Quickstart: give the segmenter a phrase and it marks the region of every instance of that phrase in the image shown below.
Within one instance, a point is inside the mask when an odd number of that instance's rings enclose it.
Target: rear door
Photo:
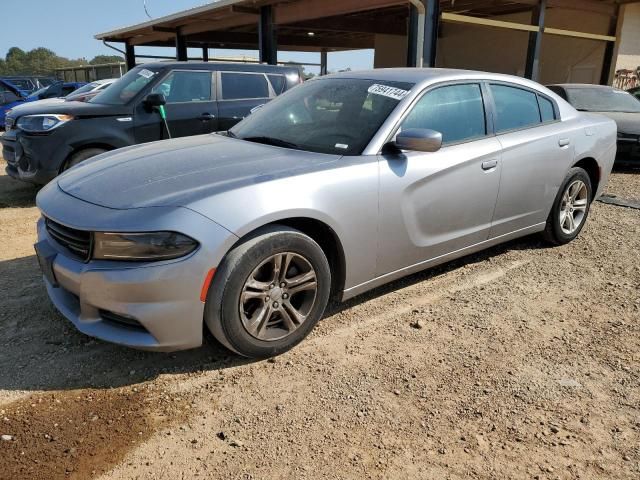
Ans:
[[[251,113],[251,110],[268,102],[275,94],[270,82],[264,73],[244,72],[231,72],[224,71],[219,72],[218,97],[219,130],[227,130]]]
[[[484,102],[485,92],[480,82],[465,82],[435,87],[426,92],[418,101],[402,122],[400,128],[419,128],[436,130],[443,134],[443,146],[439,151],[430,153],[413,151],[383,155],[380,162],[380,213],[378,275],[383,275],[398,269],[418,264],[487,240],[489,233],[499,187],[501,146],[493,134]]]
[[[497,237],[545,222],[567,168],[574,157],[574,149],[565,127],[559,120],[558,107],[552,99],[524,87],[506,83],[490,83],[489,88],[493,101],[494,120],[497,138],[502,146],[502,168],[500,189],[490,237]]]

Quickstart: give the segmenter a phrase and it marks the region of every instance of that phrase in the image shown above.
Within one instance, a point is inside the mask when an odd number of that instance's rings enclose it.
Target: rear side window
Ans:
[[[549,99],[539,96],[538,97],[542,122],[546,122],[555,120],[555,113],[553,103]]]
[[[496,108],[496,118],[495,120],[496,132],[502,132],[510,130],[525,128],[531,126],[541,123],[540,112],[536,94],[530,91],[515,87],[494,84],[490,86],[493,95]]]
[[[228,72],[222,72],[221,76],[222,98],[226,100],[248,99],[259,98],[268,98],[270,93],[266,77],[262,74],[255,74]]]
[[[173,71],[152,89],[154,93],[161,93],[165,96],[167,103],[181,103],[211,101],[212,97],[212,76],[211,72],[186,71]]]
[[[268,74],[268,78],[276,95],[280,95],[284,91],[286,83],[286,79],[284,75]]]
[[[418,102],[403,122],[401,129],[418,128],[431,129],[442,133],[444,143],[451,143],[469,140],[486,135],[486,123],[484,107],[480,84],[461,84],[441,87],[426,93]]]

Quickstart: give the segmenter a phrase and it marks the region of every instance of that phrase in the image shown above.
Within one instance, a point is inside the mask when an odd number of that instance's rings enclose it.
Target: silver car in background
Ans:
[[[202,344],[203,321],[220,342],[241,355],[260,358],[280,354],[300,342],[320,319],[330,298],[345,300],[392,280],[518,237],[540,232],[554,245],[572,241],[584,226],[591,203],[605,187],[616,153],[616,125],[610,118],[580,113],[548,89],[518,77],[467,71],[428,69],[388,69],[333,75],[306,82],[261,108],[227,132],[138,145],[98,156],[66,172],[41,190],[36,201],[42,212],[36,248],[50,297],[57,308],[85,334],[136,348],[167,351],[195,347]]]

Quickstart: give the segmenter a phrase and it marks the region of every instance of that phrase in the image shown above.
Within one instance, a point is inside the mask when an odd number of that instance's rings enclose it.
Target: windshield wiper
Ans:
[[[301,149],[300,145],[280,139],[272,137],[264,136],[256,136],[252,137],[245,137],[241,138],[242,140],[276,146],[287,148],[296,149]]]
[[[224,132],[226,135],[227,136],[231,138],[237,138],[237,136],[230,130],[226,130],[228,131]]]

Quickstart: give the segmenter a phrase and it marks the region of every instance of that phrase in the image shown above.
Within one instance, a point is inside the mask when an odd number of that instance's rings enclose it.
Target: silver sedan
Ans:
[[[253,113],[228,132],[139,145],[102,155],[69,170],[41,190],[36,201],[42,212],[36,249],[50,297],[58,309],[82,332],[104,340],[143,349],[170,351],[200,346],[204,323],[219,341],[242,356],[267,357],[289,350],[311,332],[331,299],[344,300],[401,277],[518,237],[541,232],[553,245],[573,241],[585,224],[591,203],[606,185],[616,152],[616,125],[611,119],[579,112],[547,88],[517,77],[476,72],[426,69],[391,69],[334,75],[306,82]]]

